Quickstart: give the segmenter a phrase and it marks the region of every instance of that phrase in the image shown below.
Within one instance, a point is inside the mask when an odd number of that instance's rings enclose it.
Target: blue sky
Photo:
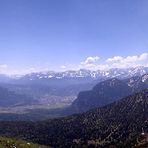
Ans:
[[[87,68],[98,64],[103,66],[108,64],[107,60],[115,57],[122,62],[127,60],[129,56],[134,59],[137,56],[136,64],[148,65],[147,55],[148,51],[148,0],[0,0],[0,72],[17,72],[26,69],[31,70],[35,69],[42,70],[46,69],[59,71],[62,70],[80,68]],[[138,64],[137,60],[144,54],[144,60],[139,60]],[[91,63],[86,62],[92,58]]]

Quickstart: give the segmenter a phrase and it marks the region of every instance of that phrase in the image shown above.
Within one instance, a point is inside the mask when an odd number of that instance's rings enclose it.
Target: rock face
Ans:
[[[72,107],[76,108],[75,109],[80,111],[80,112],[89,110],[90,109],[101,106],[105,105],[120,99],[124,97],[129,95],[131,92],[132,91],[130,87],[124,82],[115,78],[109,80],[107,80],[100,83],[95,86],[92,90],[88,91],[80,92],[77,99],[73,102]]]
[[[116,79],[118,78],[113,78],[99,83],[91,90],[90,91],[86,91],[80,92],[76,100],[73,102],[72,107],[75,111],[79,112],[83,112],[94,108],[97,107],[103,106],[107,104],[111,103],[129,95],[133,93],[138,92],[144,89],[148,88],[148,74],[144,74],[146,75],[140,76],[132,77],[128,79],[122,80]]]
[[[132,88],[133,92],[135,91],[139,91],[143,89],[148,88],[148,73],[144,75],[140,77],[141,76],[132,77],[128,79],[125,80],[125,81],[128,85],[129,86]]]
[[[140,93],[135,94],[122,99],[106,106],[99,108],[93,110],[82,114],[76,115],[71,116],[59,119],[50,120],[39,122],[33,123],[35,122],[0,122],[0,135],[7,136],[22,137],[38,143],[43,144],[50,145],[54,147],[68,148],[73,146],[74,147],[86,147],[90,146],[95,147],[107,147],[111,146],[122,147],[131,147],[137,144],[137,138],[141,132],[142,127],[146,131],[148,131],[148,88]]]

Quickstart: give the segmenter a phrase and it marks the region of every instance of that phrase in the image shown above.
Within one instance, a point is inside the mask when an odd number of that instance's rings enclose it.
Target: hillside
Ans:
[[[59,119],[50,120],[39,122],[0,122],[0,135],[14,137],[22,137],[41,144],[50,145],[56,147],[66,147],[68,148],[72,146],[81,147],[90,145],[94,145],[102,147],[108,147],[112,145],[119,147],[130,147],[136,144],[136,139],[141,132],[142,128],[146,131],[148,131],[148,89],[141,92],[127,97],[121,100],[108,105],[104,107],[95,109],[82,114],[76,115],[71,116]]]
[[[138,76],[132,77],[128,79],[123,80],[129,85],[127,86],[130,86],[131,87],[133,91],[138,91],[142,90],[146,88],[148,88],[148,73],[146,74],[145,74],[142,76]]]
[[[98,107],[111,103],[124,97],[127,96],[132,93],[132,89],[124,82],[115,78],[111,79],[98,83],[92,90],[88,91],[80,92],[77,98],[72,104],[72,108],[73,108],[79,112],[83,112],[89,110],[93,108]]]
[[[132,77],[128,79],[122,80],[116,79],[118,78],[114,78],[104,81],[103,81],[94,86],[92,90],[80,92],[76,100],[73,102],[71,107],[72,107],[75,112],[82,112],[87,111],[96,107],[100,107],[106,105],[129,95],[133,93],[135,93],[147,88],[148,88],[148,74],[144,74],[146,75],[140,76]]]
[[[49,147],[36,144],[34,144],[30,142],[25,141],[16,139],[0,137],[0,147],[3,148],[49,148]]]

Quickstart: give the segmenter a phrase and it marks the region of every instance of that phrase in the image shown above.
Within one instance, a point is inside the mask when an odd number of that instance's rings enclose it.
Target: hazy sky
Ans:
[[[115,67],[119,67],[119,62],[122,68],[123,67],[134,65],[148,65],[148,0],[0,0],[0,73],[13,73],[29,71],[46,69],[59,71],[60,70],[84,68],[105,68],[109,66]]]

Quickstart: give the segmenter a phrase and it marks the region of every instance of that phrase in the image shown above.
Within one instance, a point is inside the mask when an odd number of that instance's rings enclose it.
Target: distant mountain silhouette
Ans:
[[[14,92],[8,90],[8,89],[0,87],[0,107],[10,107],[19,105],[30,104],[35,101],[33,100],[34,99],[29,96],[18,94],[17,94]]]

